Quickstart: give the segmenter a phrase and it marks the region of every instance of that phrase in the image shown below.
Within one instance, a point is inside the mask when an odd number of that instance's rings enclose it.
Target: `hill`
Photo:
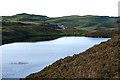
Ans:
[[[55,62],[51,65],[46,67],[41,71],[37,73],[34,73],[26,77],[29,78],[32,80],[34,78],[38,79],[39,78],[69,78],[67,79],[74,78],[117,78],[119,77],[120,79],[120,69],[119,65],[120,59],[119,61],[120,56],[119,51],[120,53],[120,36],[117,36],[111,39],[106,42],[102,42],[101,44],[97,45],[96,45],[82,53],[74,55],[71,58],[70,56],[63,59],[61,59]]]
[[[0,21],[1,24],[2,22],[2,28],[0,27],[2,29],[2,33],[3,37],[2,44],[4,44],[8,43],[22,41],[20,42],[27,41],[34,41],[49,40],[57,38],[63,36],[82,36],[99,37],[111,37],[120,34],[120,26],[118,26],[119,21],[120,21],[119,17],[115,17],[101,16],[66,16],[62,17],[52,18],[42,15],[38,15],[23,13],[19,14],[18,14],[11,16],[2,16],[2,18]]]
[[[89,30],[100,30],[104,29],[102,30],[107,29],[114,28],[118,27],[117,23],[118,17],[114,17],[104,16],[91,16],[93,15],[81,16],[74,15],[72,16],[68,16],[60,17],[48,20],[47,21],[51,23],[55,23],[59,25],[63,25],[69,27],[75,27],[76,29]]]
[[[11,16],[2,16],[2,19],[5,21],[24,21],[35,22],[38,21],[36,22],[40,21],[43,21],[49,19],[49,17],[41,15],[37,15],[24,13],[20,13],[22,14],[18,14]]]
[[[3,22],[2,31],[2,44],[4,44],[14,42],[24,42],[22,41],[26,42],[39,41],[49,40],[54,39],[59,37],[59,35],[63,32],[56,30],[59,29],[59,27],[57,27],[57,25],[46,23],[38,23],[40,24],[33,23],[17,22]]]
[[[4,22],[5,21],[15,21],[30,22],[46,22],[56,24],[60,26],[62,25],[69,28],[69,27],[73,27],[77,29],[86,30],[94,30],[109,29],[113,29],[118,27],[117,22],[118,20],[119,22],[119,17],[115,17],[103,16],[91,16],[93,15],[79,16],[75,15],[67,16],[52,18],[42,15],[38,15],[23,13],[19,14],[18,14],[11,16],[2,16]]]

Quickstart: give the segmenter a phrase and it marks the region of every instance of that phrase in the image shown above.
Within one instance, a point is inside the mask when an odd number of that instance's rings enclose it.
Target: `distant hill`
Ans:
[[[49,19],[49,17],[41,15],[37,15],[24,13],[20,13],[22,14],[18,14],[11,16],[5,16],[1,17],[4,19],[2,20],[11,21],[28,21],[32,22],[35,21],[33,22],[38,21],[43,21]]]
[[[2,43],[8,43],[18,41],[36,41],[35,37],[37,37],[37,41],[46,40],[53,39],[49,37],[52,36],[58,37],[63,36],[81,36],[98,37],[111,37],[120,34],[120,26],[118,26],[120,21],[119,17],[115,17],[101,16],[90,16],[92,15],[84,16],[66,16],[62,17],[52,18],[42,15],[29,14],[25,13],[20,13],[22,14],[18,14],[11,16],[2,16],[2,20],[0,20],[0,23],[2,23],[2,28],[0,28],[0,31],[2,31],[3,39]],[[39,35],[39,39],[38,37]],[[29,38],[31,39],[28,39]]]
[[[63,25],[69,27],[75,27],[76,29],[89,30],[103,30],[101,29],[105,30],[103,29],[117,28],[118,27],[117,22],[118,21],[118,17],[114,17],[104,16],[94,16],[90,15],[84,16],[80,16],[74,15],[76,16],[68,16],[60,17],[48,20],[48,22],[53,23],[60,24],[58,25]]]
[[[71,57],[67,57],[63,59],[61,59],[55,62],[51,65],[45,68],[41,71],[37,73],[34,73],[26,77],[31,79],[32,80],[32,78],[63,78],[94,78],[120,78],[120,69],[119,65],[120,59],[119,61],[120,55],[120,36],[117,36],[111,39],[106,42],[102,42],[101,44],[97,45],[96,45],[82,53],[78,54],[75,55]]]
[[[20,13],[22,14],[18,14],[11,16],[5,16],[1,17],[3,18],[3,21],[15,21],[30,22],[46,22],[55,24],[60,26],[62,25],[69,28],[70,27],[71,27],[82,30],[90,30],[88,31],[93,30],[102,30],[109,29],[113,29],[118,27],[117,21],[119,21],[119,17],[115,17],[103,16],[91,16],[93,15],[80,16],[76,15],[66,16],[53,18],[42,15],[29,14],[25,13]]]

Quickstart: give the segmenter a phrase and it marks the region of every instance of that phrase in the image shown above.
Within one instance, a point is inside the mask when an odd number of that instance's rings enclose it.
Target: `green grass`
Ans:
[[[119,30],[120,26],[118,26],[119,20],[119,18],[117,17],[99,16],[67,16],[55,18],[51,18],[46,16],[30,14],[22,13],[23,14],[19,14],[11,16],[3,16],[2,21],[2,26],[3,40],[3,44],[12,42],[21,41],[35,41],[48,40],[57,37],[55,38],[62,36],[82,36],[99,37],[111,37],[119,34],[120,31]],[[62,25],[65,25],[62,27],[66,29],[64,29],[58,28]]]
[[[99,28],[99,29],[102,28],[108,29],[109,28],[114,28],[118,27],[117,23],[116,23],[118,19],[117,17],[113,17],[103,16],[66,16],[64,17],[56,18],[49,20],[47,20],[48,22],[58,24],[58,25],[62,25],[70,27],[74,27],[78,29],[91,30],[93,30]]]

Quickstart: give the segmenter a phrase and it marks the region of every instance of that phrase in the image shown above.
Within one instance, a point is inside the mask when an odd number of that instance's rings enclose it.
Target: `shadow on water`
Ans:
[[[33,36],[28,38],[22,39],[24,38],[20,39],[22,38],[8,40],[7,41],[3,41],[2,44],[2,45],[11,43],[20,42],[32,42],[43,41],[47,41],[54,40],[63,36],[34,36],[36,37]]]
[[[20,78],[3,78],[0,80],[20,80]]]

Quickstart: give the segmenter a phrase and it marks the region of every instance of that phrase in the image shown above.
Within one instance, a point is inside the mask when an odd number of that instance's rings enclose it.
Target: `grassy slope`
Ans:
[[[118,18],[116,17],[101,16],[92,16],[88,15],[90,16],[68,16],[56,18],[48,20],[47,21],[51,23],[55,23],[60,25],[64,25],[70,27],[74,27],[78,29],[89,30],[97,30],[104,29],[115,28],[119,26],[116,24]]]
[[[3,16],[2,19],[3,23],[2,21],[2,38],[3,36],[2,44],[4,44],[8,43],[22,41],[20,42],[25,41],[38,41],[49,40],[54,39],[59,37],[58,34],[61,34],[61,31],[56,30],[59,28],[56,25],[45,23],[45,20],[50,18],[46,17],[48,16],[37,15],[31,14],[21,13],[23,14],[19,14],[11,16]]]
[[[120,36],[117,36],[106,42],[102,42],[102,43],[91,48],[82,53],[75,55],[71,57],[67,57],[63,59],[61,59],[55,62],[51,65],[45,68],[41,71],[37,73],[27,76],[27,78],[58,78],[102,78],[100,77],[107,78],[115,78],[120,77],[120,69],[119,65],[120,59],[119,61],[120,55]]]
[[[108,29],[110,29],[118,27],[117,21],[120,19],[117,17],[101,16],[94,16],[90,15],[86,16],[76,16],[78,15],[74,16],[76,15],[72,16],[67,16],[55,18],[51,18],[46,16],[38,15],[37,15],[22,13],[22,14],[18,14],[13,16],[3,16],[3,20],[6,21],[6,20],[9,21],[15,21],[30,22],[38,22],[45,21],[51,23],[57,24],[60,25],[64,25],[66,27],[73,27],[77,29],[92,30]]]
[[[50,18],[46,16],[38,15],[29,14],[23,13],[24,14],[19,14],[12,16],[3,16],[2,22],[3,24],[2,28],[3,38],[2,42],[3,44],[12,42],[21,41],[35,41],[48,40],[56,38],[62,36],[82,36],[99,37],[111,37],[117,34],[120,34],[120,32],[118,28],[118,23],[117,25],[118,18],[109,17],[105,16],[69,16],[57,18]],[[59,29],[57,25],[64,25],[65,29]]]
[[[43,26],[36,24],[26,24],[19,22],[8,22],[10,23],[5,23],[2,28],[2,34],[3,40],[2,42],[3,44],[12,42],[21,41],[30,41],[45,40],[54,39],[57,35],[58,34],[62,33],[61,32],[55,29],[50,28],[52,27]]]

